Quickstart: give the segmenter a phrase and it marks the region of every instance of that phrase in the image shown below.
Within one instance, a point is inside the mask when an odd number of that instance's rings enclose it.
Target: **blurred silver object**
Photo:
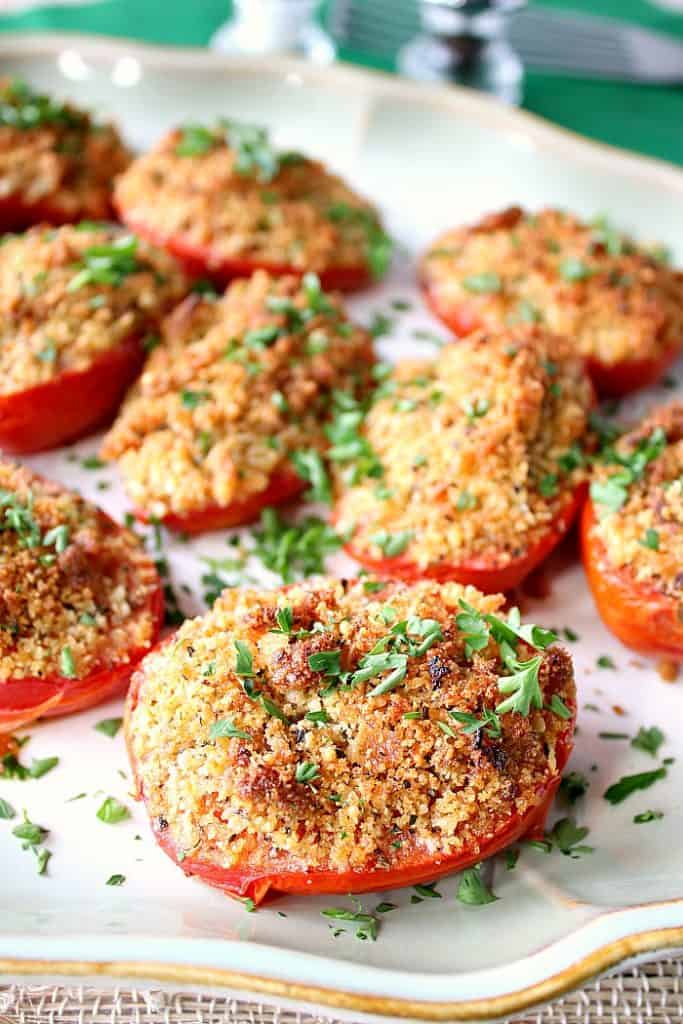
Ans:
[[[490,92],[509,103],[517,105],[521,100],[524,65],[507,39],[508,17],[524,5],[525,0],[421,0],[418,4],[422,31],[399,51],[397,61],[399,70],[410,77],[433,81],[449,81]]]
[[[523,8],[508,20],[507,37],[512,49],[526,66],[557,73],[656,84],[683,84],[683,44],[665,34],[640,28],[616,19],[570,12],[559,12],[534,6]],[[329,28],[339,45],[382,60],[393,61],[420,29],[419,0],[336,0],[329,19]],[[432,50],[421,49],[418,53],[431,61]],[[438,46],[437,57],[445,52]]]
[[[316,0],[233,0],[233,17],[216,31],[209,44],[212,48],[224,53],[253,55],[284,54],[302,57],[319,64],[328,64],[334,60],[336,53],[334,41],[315,21],[315,14],[319,4]]]

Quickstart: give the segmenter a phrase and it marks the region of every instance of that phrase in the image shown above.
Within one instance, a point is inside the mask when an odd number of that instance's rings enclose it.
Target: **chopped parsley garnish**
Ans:
[[[633,821],[635,824],[649,823],[663,818],[663,812],[656,810],[647,810],[634,816]]]
[[[456,503],[456,509],[459,511],[466,511],[471,510],[477,507],[477,500],[476,496],[467,491],[462,491],[458,496]]]
[[[179,127],[180,139],[176,145],[175,150],[176,155],[183,156],[192,156],[203,155],[213,148],[216,143],[215,135],[204,126],[200,124],[189,123]]]
[[[464,404],[464,411],[469,422],[473,422],[478,419],[483,417],[490,409],[490,403],[488,399],[482,398],[476,398],[473,400],[467,400]]]
[[[376,339],[384,336],[390,333],[394,326],[394,321],[382,312],[375,312],[368,329],[372,338]]]
[[[558,268],[560,274],[566,281],[573,282],[582,281],[592,276],[593,270],[582,260],[575,258],[568,258],[561,261]]]
[[[413,886],[415,893],[421,900],[428,899],[441,899],[442,895],[436,888],[436,882],[431,883],[417,884]]]
[[[116,238],[111,242],[94,245],[85,249],[78,264],[78,271],[67,286],[67,291],[75,291],[87,285],[108,285],[117,288],[127,276],[140,270],[141,266],[137,259],[138,239],[133,235],[126,234]]]
[[[646,789],[667,776],[667,768],[663,766],[657,769],[628,776],[624,776],[615,783],[608,787],[604,794],[604,798],[612,805],[616,805],[622,802],[635,792]]]
[[[36,858],[38,875],[46,874],[47,865],[52,853],[41,845],[49,834],[49,830],[31,821],[24,809],[23,816],[23,821],[12,829],[12,835],[21,841],[23,850],[31,850]]]
[[[237,640],[234,643],[237,656],[235,670],[235,674],[242,677],[254,677],[253,659],[251,652],[248,646],[243,641]]]
[[[97,731],[110,738],[114,738],[119,731],[123,723],[123,719],[120,717],[111,717],[113,718],[104,719],[98,722],[94,727]]]
[[[181,403],[185,409],[194,410],[210,398],[210,392],[205,390],[195,391],[186,389],[181,392]]]
[[[559,488],[558,478],[556,474],[552,473],[543,476],[540,480],[538,486],[539,493],[544,497],[553,497],[557,495]]]
[[[78,130],[85,130],[90,122],[86,115],[63,104],[47,95],[36,92],[23,80],[15,78],[9,81],[0,94],[0,124],[22,130],[29,130],[48,125],[58,126]]]
[[[637,749],[656,757],[661,746],[665,740],[664,734],[658,727],[654,726],[649,728],[641,727],[636,735],[631,741],[631,747]]]
[[[571,818],[563,818],[557,821],[550,832],[546,834],[546,842],[550,843],[566,856],[576,859],[582,855],[594,852],[594,848],[583,844],[582,840],[586,838],[590,830],[586,827],[578,826]]]
[[[291,459],[298,474],[310,484],[309,489],[306,493],[305,498],[310,501],[331,504],[332,496],[331,484],[322,458],[319,452],[313,449],[291,452]]]
[[[376,941],[379,929],[379,922],[374,915],[363,911],[362,906],[358,902],[358,909],[354,911],[338,907],[334,907],[322,910],[321,914],[325,917],[337,921],[347,922],[358,926],[355,934],[357,939]],[[386,910],[382,911],[377,908],[378,912],[386,912],[387,908],[395,909],[389,904],[383,904]]]
[[[648,528],[640,541],[641,545],[652,550],[659,550],[660,538],[659,532],[652,528]]]
[[[341,665],[340,663],[341,653],[340,649],[329,650],[316,652],[308,656],[308,662],[309,666],[312,671],[321,673],[326,676],[338,676],[341,672]]]
[[[76,678],[77,674],[74,657],[70,647],[67,645],[62,648],[60,655],[60,673],[63,678]]]
[[[512,609],[507,620],[491,614],[483,614],[460,598],[461,612],[455,617],[456,625],[465,635],[465,655],[471,659],[473,654],[486,648],[492,637],[498,644],[501,660],[511,674],[499,678],[498,686],[501,693],[508,696],[495,709],[497,714],[515,711],[525,716],[529,715],[531,707],[542,709],[543,703],[539,681],[539,672],[542,661],[541,655],[525,660],[518,660],[517,647],[520,639],[533,648],[543,650],[558,638],[553,632],[532,624],[522,626],[518,609]],[[567,709],[563,706],[562,718]],[[556,707],[551,709],[558,714]]]
[[[370,537],[371,542],[377,545],[387,558],[392,558],[401,555],[406,549],[412,540],[414,535],[413,531],[408,530],[391,533],[386,530],[381,530]]]
[[[577,771],[571,771],[562,778],[559,789],[560,794],[565,797],[569,804],[573,804],[586,794],[589,787],[589,781],[583,774]]]
[[[553,694],[550,703],[545,707],[550,711],[563,720],[568,720],[572,717],[572,713],[561,698],[557,694]]]
[[[501,279],[499,274],[495,272],[484,272],[476,274],[470,275],[463,279],[462,283],[465,290],[472,293],[479,294],[486,294],[497,293],[501,291],[502,285]]]
[[[383,469],[375,452],[360,430],[368,408],[369,402],[359,402],[352,393],[335,389],[332,396],[333,406],[331,423],[325,427],[325,433],[330,443],[330,447],[326,453],[327,459],[344,467],[345,482],[351,487],[367,477],[378,478],[383,475]]]
[[[327,523],[318,517],[310,516],[296,522],[286,522],[274,508],[266,508],[261,514],[260,526],[252,531],[251,535],[254,542],[253,554],[262,562],[265,567],[280,576],[283,582],[292,582],[295,578],[323,573],[325,569],[325,557],[338,549],[345,540]]]
[[[14,808],[7,800],[0,798],[0,820],[10,820],[16,816],[16,812]]]
[[[126,876],[122,874],[112,874],[106,882],[106,886],[122,886],[126,880]]]
[[[112,796],[107,796],[96,813],[97,818],[101,821],[108,824],[116,824],[130,817],[130,813],[127,807]]]
[[[597,658],[596,663],[597,667],[604,669],[616,669],[616,665],[612,658],[608,655],[602,655]]]
[[[508,848],[505,852],[506,869],[509,871],[515,868],[519,859],[520,852],[518,848]]]
[[[352,206],[345,202],[336,202],[327,209],[327,218],[334,223],[341,226],[342,230],[348,230],[349,234],[358,232],[363,236],[365,252],[372,275],[376,278],[382,277],[387,270],[391,261],[393,250],[393,243],[391,238],[383,229],[377,217],[371,210]]]
[[[484,882],[481,877],[481,865],[477,865],[464,871],[460,880],[456,896],[461,903],[472,906],[489,904],[499,899]]]
[[[483,730],[485,734],[491,738],[499,738],[502,734],[502,727],[499,715],[491,709],[484,709],[479,717],[476,715],[455,710],[448,711],[448,715],[464,726],[462,731],[466,734],[473,734]]]
[[[251,740],[251,735],[247,732],[238,728],[230,718],[225,718],[212,723],[210,730],[210,739],[214,740],[222,737],[233,738],[238,738],[246,740]]]
[[[610,465],[619,465],[619,469],[604,480],[593,480],[590,489],[590,494],[593,502],[604,506],[608,511],[615,512],[619,511],[628,499],[630,486],[643,478],[647,466],[661,455],[667,444],[666,432],[660,427],[656,427],[650,436],[639,440],[634,449],[625,456],[609,445],[602,453],[602,461]]]
[[[311,762],[302,762],[297,764],[295,772],[295,780],[299,783],[307,784],[319,778],[319,766]]]

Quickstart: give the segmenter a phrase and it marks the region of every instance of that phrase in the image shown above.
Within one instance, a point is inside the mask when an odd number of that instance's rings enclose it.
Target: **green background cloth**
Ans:
[[[529,71],[526,78],[524,107],[574,130],[595,138],[683,164],[683,87],[646,86],[575,78]],[[0,17],[0,31],[45,30],[88,32],[135,38],[154,43],[184,45],[205,45],[213,32],[227,17],[229,6],[227,0],[109,0],[89,6],[61,8],[45,7],[21,14]],[[683,43],[683,14],[670,13],[642,0],[605,0],[599,3],[589,0],[545,0],[544,5],[560,10],[571,9],[616,17],[676,35]],[[343,49],[340,54],[343,59],[368,64],[367,56]],[[390,69],[386,62],[375,61],[374,66]]]

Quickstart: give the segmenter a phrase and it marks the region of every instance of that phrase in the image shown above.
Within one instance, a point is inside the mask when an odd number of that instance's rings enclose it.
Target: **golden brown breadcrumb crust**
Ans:
[[[400,548],[400,555],[422,568],[461,563],[473,558],[491,559],[500,567],[521,556],[539,542],[585,475],[580,446],[586,432],[593,394],[580,360],[571,355],[571,344],[535,327],[519,326],[492,332],[480,331],[442,349],[434,363],[399,363],[366,417],[363,431],[385,470],[380,480],[367,479],[355,486],[346,486],[343,471],[338,478],[337,526],[344,532],[353,530],[353,548],[375,559],[392,554],[391,537]]]
[[[622,436],[616,444],[616,451],[623,456],[629,456],[645,444],[658,446],[656,441],[666,439],[658,455],[647,463],[642,477],[628,485],[628,498],[619,509],[614,510],[595,500],[596,519],[591,532],[602,541],[609,564],[627,570],[639,581],[683,601],[683,402],[673,402],[649,415],[637,428]],[[620,472],[619,465],[600,463],[595,467],[594,482],[604,484]]]
[[[651,251],[638,247],[600,219],[590,224],[560,210],[546,209],[534,215],[515,207],[484,218],[479,223],[449,231],[436,240],[422,260],[421,274],[423,282],[441,309],[467,308],[485,328],[523,321],[536,322],[572,340],[576,351],[608,366],[629,360],[655,359],[668,350],[683,345],[683,275],[658,261]]]
[[[130,655],[152,644],[158,624],[151,607],[160,583],[152,561],[146,556],[138,539],[81,497],[10,462],[0,462],[0,684],[13,679],[61,677],[85,678],[92,672],[128,662]]]
[[[21,235],[8,235],[0,248],[0,395],[22,391],[56,378],[61,372],[86,370],[98,357],[131,337],[155,331],[162,316],[186,291],[186,283],[171,258],[112,226],[85,225],[54,228],[36,227]],[[130,244],[134,250],[134,270],[113,283],[78,281],[93,247],[109,246],[113,243]]]
[[[283,161],[272,180],[263,180],[258,168],[240,170],[238,153],[227,144],[225,130],[218,126],[206,135],[213,141],[207,151],[192,155],[182,155],[178,152],[183,136],[182,130],[173,130],[152,151],[136,160],[116,183],[115,202],[127,222],[142,227],[160,241],[180,236],[194,247],[211,247],[209,265],[234,260],[320,272],[330,267],[361,267],[369,265],[369,245],[379,224],[374,208],[336,176],[327,171],[322,164],[297,154],[296,159]]]
[[[45,216],[46,206],[61,221],[75,221],[86,218],[98,219],[110,215],[113,178],[128,166],[131,156],[113,125],[106,123],[95,123],[88,113],[72,104],[59,104],[60,113],[48,123],[39,123],[34,127],[20,127],[6,122],[7,116],[0,125],[0,202],[12,198],[28,205],[40,204],[41,216]],[[23,101],[25,87],[20,83],[18,93],[16,80],[4,78],[0,82],[0,108],[14,108],[23,102],[31,103],[30,92]]]
[[[318,578],[280,591],[226,590],[207,616],[185,623],[170,643],[148,657],[134,678],[127,719],[127,740],[139,784],[155,827],[171,836],[178,852],[225,869],[240,864],[256,869],[282,863],[290,870],[395,868],[419,851],[434,858],[483,847],[514,815],[522,815],[539,801],[539,793],[556,772],[557,740],[568,724],[547,710],[501,715],[502,735],[494,739],[481,730],[469,734],[447,713],[453,709],[477,715],[500,702],[498,679],[505,673],[494,643],[468,661],[463,634],[454,622],[461,597],[483,612],[498,612],[503,599],[453,584],[387,584],[378,592],[368,593],[367,583]],[[407,675],[399,687],[376,697],[369,694],[377,679],[346,688],[310,666],[311,655],[337,649],[343,669],[352,670],[376,643],[385,644],[391,629],[417,616],[438,623],[443,637],[423,655],[409,658]],[[576,705],[572,668],[567,652],[553,647],[541,655],[540,681],[545,705],[555,693],[570,709]],[[234,642],[246,644],[254,675],[240,675]],[[275,634],[277,609],[291,608],[292,635]],[[212,739],[212,726],[229,721],[242,735]],[[296,781],[304,764],[318,769],[312,782]]]
[[[372,356],[368,333],[348,322],[338,301],[291,277],[274,279],[261,270],[248,280],[236,280],[221,299],[193,295],[165,322],[164,343],[151,354],[143,374],[131,392],[101,449],[105,459],[117,459],[129,493],[136,506],[162,518],[167,512],[185,513],[211,506],[225,506],[262,492],[275,472],[293,472],[289,457],[293,451],[324,448],[323,425],[330,413],[332,391],[357,391],[367,384]]]

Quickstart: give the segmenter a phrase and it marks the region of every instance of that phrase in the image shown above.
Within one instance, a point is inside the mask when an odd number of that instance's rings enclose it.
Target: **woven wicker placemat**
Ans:
[[[122,988],[104,992],[88,986],[63,986],[56,987],[13,985],[0,987],[0,1024],[332,1024],[333,1017],[315,1017],[310,1014],[278,1009],[266,1004],[184,992]],[[683,957],[647,963],[599,981],[524,1017],[510,1019],[515,1024],[664,1024],[678,1024],[683,1021]]]

